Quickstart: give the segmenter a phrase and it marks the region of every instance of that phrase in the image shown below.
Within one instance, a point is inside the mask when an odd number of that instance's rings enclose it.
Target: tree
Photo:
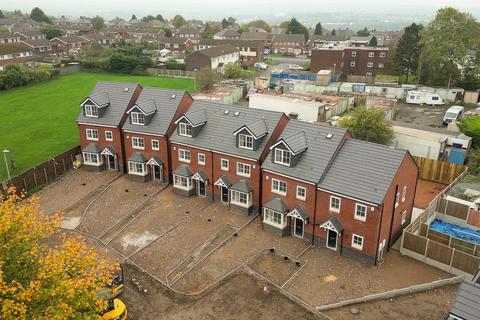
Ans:
[[[53,27],[44,28],[39,31],[46,35],[46,38],[50,40],[56,37],[58,37],[62,35],[62,33],[60,29],[52,26]]]
[[[196,74],[196,81],[198,85],[198,87],[201,91],[205,90],[209,90],[213,88],[213,86],[217,80],[219,78],[218,77],[217,73],[212,70],[212,69],[208,67],[205,67],[201,69]]]
[[[0,18],[5,18],[5,17],[2,11],[0,9]]]
[[[96,251],[88,247],[83,239],[66,236],[60,232],[61,219],[59,215],[47,216],[40,208],[38,197],[24,199],[15,195],[15,189],[9,188],[7,199],[0,199],[0,305],[0,319],[98,319],[98,315],[106,306],[106,302],[97,296],[98,292],[104,289],[111,280],[118,266],[110,263]]]
[[[248,28],[252,27],[255,28],[259,28],[263,29],[268,32],[271,32],[272,30],[271,26],[265,21],[260,19],[258,20],[254,20],[249,22],[244,25],[244,27]]]
[[[224,18],[221,22],[222,26],[222,28],[227,28],[229,25],[228,21]]]
[[[434,20],[429,23],[421,34],[421,50],[420,59],[422,66],[426,73],[426,83],[433,85],[455,85],[457,81],[463,77],[470,75],[477,77],[480,72],[480,53],[478,49],[480,46],[480,25],[471,14],[462,12],[450,7],[439,9]]]
[[[242,73],[242,68],[237,64],[230,63],[226,65],[224,69],[224,75],[229,79],[237,79],[241,77]]]
[[[212,39],[214,35],[215,34],[221,30],[221,24],[220,24],[213,22],[206,22],[205,25],[204,32],[203,30],[202,37],[205,39]]]
[[[279,28],[282,28],[287,29],[289,25],[290,21],[286,20],[287,21],[284,21],[279,24]]]
[[[236,24],[236,19],[230,16],[227,18],[228,25],[229,24],[231,26],[235,26]]]
[[[473,176],[477,176],[480,175],[480,148],[476,147],[478,148],[472,148],[468,151],[467,155],[468,161],[468,166],[469,174]]]
[[[366,141],[384,144],[388,144],[393,140],[394,135],[391,122],[385,119],[385,113],[382,109],[374,108],[368,109],[365,107],[357,107],[348,115],[340,119],[339,124],[340,127],[347,128],[354,138]]]
[[[174,24],[175,28],[179,28],[185,25],[186,25],[186,21],[182,16],[177,14],[173,19],[173,26]]]
[[[377,36],[372,36],[372,38],[370,40],[368,45],[372,47],[376,47],[378,45],[378,41],[376,37]]]
[[[457,122],[459,128],[462,133],[472,138],[472,146],[475,148],[480,148],[480,118],[478,117],[465,117],[459,122]]]
[[[305,40],[308,40],[309,36],[309,32],[307,28],[299,22],[298,21],[296,18],[292,18],[289,23],[286,32],[288,34],[304,34],[304,35]]]
[[[370,32],[368,31],[367,27],[364,27],[364,29],[360,30],[357,32],[357,36],[363,37],[367,37],[370,36]]]
[[[104,28],[105,24],[105,22],[103,18],[98,15],[91,19],[91,24],[92,22],[93,28],[97,31],[102,30]]]
[[[314,32],[314,35],[323,35],[323,29],[321,24],[320,22],[316,24]]]
[[[138,20],[135,14],[134,13],[131,17],[130,21],[134,20]]]
[[[334,29],[333,28],[330,35],[332,36],[336,36],[336,30]]]
[[[420,42],[420,34],[423,28],[422,24],[416,24],[414,23],[404,29],[404,33],[400,39],[394,56],[390,51],[390,53],[394,58],[396,70],[402,75],[406,76],[406,82],[408,82],[409,75],[413,73],[417,70],[418,66],[418,62],[420,54],[421,49]]]
[[[156,19],[157,18],[152,15],[148,15],[142,18],[142,22],[149,22]]]
[[[30,18],[38,22],[42,22],[51,23],[50,19],[48,17],[40,8],[36,7],[32,9],[30,16]]]

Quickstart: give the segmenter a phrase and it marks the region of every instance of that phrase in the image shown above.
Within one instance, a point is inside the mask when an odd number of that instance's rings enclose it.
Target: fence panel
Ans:
[[[467,168],[463,165],[455,164],[444,161],[415,156],[413,157],[420,170],[419,174],[419,178],[422,179],[440,183],[449,184],[453,181]]]
[[[423,255],[425,255],[427,244],[427,239],[416,235],[409,232],[404,232],[404,236],[403,247],[409,250],[417,253]]]
[[[474,243],[468,242],[458,238],[452,237],[451,240],[450,247],[455,248],[455,249],[471,255],[474,255],[476,246]]]
[[[452,263],[452,267],[463,271],[473,275],[477,273],[480,267],[480,258],[472,256],[462,252],[455,250],[453,256]]]
[[[445,245],[449,245],[450,241],[450,236],[444,233],[439,232],[431,229],[429,229],[428,232],[428,238],[434,241]]]
[[[427,250],[426,255],[429,258],[444,264],[449,265],[450,263],[453,250],[447,246],[437,243],[433,241],[429,241]]]
[[[451,201],[447,201],[445,214],[449,215],[453,217],[461,219],[466,221],[467,219],[468,214],[469,210],[469,206],[465,204],[455,202]]]

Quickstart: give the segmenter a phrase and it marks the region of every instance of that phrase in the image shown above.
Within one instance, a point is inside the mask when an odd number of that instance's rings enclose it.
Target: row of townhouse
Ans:
[[[189,197],[205,197],[212,201],[221,202],[234,211],[244,214],[261,216],[264,230],[282,236],[293,236],[336,251],[340,254],[371,265],[377,264],[411,219],[418,169],[409,152],[353,139],[345,129],[335,128],[289,119],[284,113],[196,101],[186,92],[143,87],[134,84],[99,82],[81,104],[82,110],[77,120],[85,168],[97,170],[114,170],[127,173],[135,180],[171,182],[176,193]]]

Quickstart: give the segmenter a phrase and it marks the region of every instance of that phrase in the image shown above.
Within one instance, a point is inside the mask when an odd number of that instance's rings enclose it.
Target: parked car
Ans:
[[[291,64],[293,65],[289,65],[289,69],[292,70],[303,70],[303,66],[302,68],[301,66],[296,64]]]
[[[266,70],[268,69],[268,65],[266,63],[262,62],[258,62],[254,64],[254,68],[261,70]]]
[[[264,49],[264,55],[269,55],[271,51],[269,50],[271,49]]]
[[[456,120],[460,120],[462,117],[464,111],[464,107],[462,106],[451,106],[446,112],[443,118],[443,124],[448,125],[448,123],[449,123]]]

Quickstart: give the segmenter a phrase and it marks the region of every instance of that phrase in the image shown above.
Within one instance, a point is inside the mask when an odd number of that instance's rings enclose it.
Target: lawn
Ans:
[[[16,169],[11,170],[12,177],[78,144],[79,142],[75,120],[80,110],[79,104],[91,91],[96,82],[100,80],[127,82],[137,82],[144,86],[185,89],[193,92],[193,80],[181,78],[174,78],[150,76],[139,76],[112,74],[78,72],[41,83],[0,92],[0,152],[5,149],[10,150],[10,158],[16,161]],[[7,177],[3,154],[0,154],[0,181],[4,181]]]

